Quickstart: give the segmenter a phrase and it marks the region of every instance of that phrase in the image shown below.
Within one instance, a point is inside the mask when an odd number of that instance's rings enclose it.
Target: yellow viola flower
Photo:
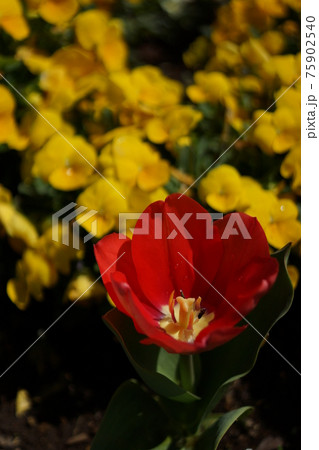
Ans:
[[[109,12],[104,11],[95,9],[91,9],[77,15],[74,21],[75,29],[75,33],[79,43],[84,49],[89,50],[93,49],[102,42],[107,31],[108,25],[110,18]]]
[[[61,136],[55,133],[47,142],[36,154],[34,158],[34,163],[32,169],[33,176],[39,177],[50,183],[56,189],[67,191],[74,190],[84,186],[88,184],[88,178],[93,172],[96,161],[96,153],[94,147],[90,144],[81,136],[66,136],[67,141]]]
[[[256,180],[251,177],[247,176],[241,176],[241,190],[239,202],[237,203],[236,210],[239,211],[244,211],[257,201],[258,202],[261,194],[263,190],[262,186]]]
[[[217,20],[214,26],[213,31],[211,36],[212,40],[215,44],[228,40],[235,43],[240,43],[247,39],[251,34],[251,30],[252,26],[257,29],[263,30],[269,28],[272,22],[272,19],[269,13],[262,7],[261,8],[256,4],[256,0],[232,0],[228,3],[218,8],[217,13]]]
[[[0,203],[10,203],[12,199],[12,195],[10,191],[1,184],[0,185]]]
[[[50,58],[42,52],[41,52],[34,48],[26,46],[20,46],[17,50],[15,57],[17,60],[21,60],[31,73],[38,74],[48,69],[51,63]]]
[[[288,86],[295,82],[300,75],[300,55],[286,54],[288,55],[277,55],[273,56],[261,66],[260,71],[260,76],[265,79],[271,81],[278,79],[282,85]]]
[[[208,204],[212,208],[217,211],[225,213],[235,210],[240,199],[241,195],[241,180],[240,175],[234,167],[225,164],[213,169],[201,180],[199,188],[199,195],[200,199]]]
[[[120,21],[114,19],[110,20],[110,16],[107,12],[100,10],[92,9],[79,14],[75,19],[75,32],[80,45],[85,49],[90,50],[95,49],[98,55],[104,64],[105,67],[108,71],[121,70],[125,68],[128,51],[122,36],[122,25]]]
[[[258,66],[266,62],[270,59],[270,55],[262,44],[260,40],[255,38],[249,38],[248,40],[241,44],[240,49],[241,54],[247,63],[253,66]]]
[[[151,191],[167,183],[170,176],[170,169],[167,161],[161,160],[160,156],[148,143],[144,142],[139,138],[135,136],[130,135],[116,138],[113,142],[102,149],[99,160],[101,164],[106,170],[107,175],[115,173],[117,178],[128,186],[131,187],[137,186],[144,191]],[[114,168],[114,173],[108,170]]]
[[[258,8],[266,14],[272,17],[279,18],[284,17],[287,13],[287,8],[283,1],[281,0],[269,0],[266,2],[262,0],[255,0],[255,3]]]
[[[15,250],[20,251],[26,246],[31,247],[35,247],[38,239],[38,234],[36,229],[32,223],[21,213],[17,211],[13,204],[9,203],[7,197],[4,202],[0,200],[0,232],[2,228],[8,237],[9,237],[11,245]]]
[[[65,275],[69,275],[71,270],[71,262],[75,260],[79,260],[83,257],[84,249],[82,242],[79,242],[80,250],[76,249],[72,247],[73,239],[73,235],[70,224],[59,223],[59,224],[48,228],[40,237],[37,243],[37,249],[53,264],[57,271]],[[63,234],[68,236],[70,245],[63,244]]]
[[[0,28],[3,28],[13,39],[18,40],[22,40],[29,36],[30,30],[27,22],[23,16],[23,9],[20,0],[0,0]]]
[[[22,259],[16,264],[16,277],[8,281],[7,286],[7,293],[12,302],[21,310],[25,310],[30,302],[30,298],[31,296],[39,301],[43,301],[43,289],[52,287],[57,281],[57,274],[52,264],[44,257],[42,255],[31,249],[27,249],[24,253]]]
[[[38,8],[38,12],[41,17],[47,22],[51,24],[61,24],[70,20],[76,13],[79,7],[79,4],[77,0],[40,0]]]
[[[134,69],[130,72],[126,71],[114,72],[109,75],[110,84],[110,90],[116,94],[117,104],[121,125],[127,126],[134,124],[138,126],[143,127],[146,121],[153,117],[165,112],[174,106],[180,103],[183,92],[183,85],[177,81],[169,79],[162,74],[161,70],[156,67],[150,66],[143,66]]]
[[[22,125],[22,129],[28,129],[29,137],[32,148],[37,149],[43,146],[47,141],[50,138],[56,133],[56,128],[63,136],[70,136],[74,134],[74,128],[64,120],[60,112],[50,108],[43,108],[41,107],[37,109],[41,115],[37,113],[31,112],[25,115]]]
[[[62,111],[69,108],[76,102],[94,90],[104,90],[108,82],[106,78],[105,70],[101,63],[97,63],[94,53],[75,45],[70,45],[59,49],[51,56],[49,67],[41,73],[39,84],[41,89],[47,93],[46,106]]]
[[[138,138],[143,138],[145,134],[144,130],[139,129],[134,126],[125,126],[127,127],[121,126],[123,127],[118,127],[113,129],[102,135],[95,134],[91,136],[91,141],[93,145],[97,148],[101,148],[115,139],[122,136],[126,136],[130,135],[134,136]]]
[[[296,289],[297,286],[299,281],[300,276],[299,271],[296,267],[292,265],[288,265],[287,268],[288,274],[294,289]]]
[[[103,62],[104,66],[108,72],[117,71],[123,70],[126,66],[127,59],[128,55],[128,49],[127,45],[123,39],[122,32],[122,23],[118,20],[114,19],[109,22],[107,30],[104,36],[104,40],[98,45],[97,50],[97,54],[101,61]]]
[[[81,216],[83,219],[83,215],[79,215],[76,220],[80,223],[81,226],[99,238],[106,234],[118,226],[119,214],[127,212],[128,208],[127,200],[119,195],[112,186],[113,185],[123,196],[127,193],[124,185],[113,179],[108,179],[112,185],[108,184],[104,179],[100,178],[84,190],[77,199],[78,204],[86,207],[90,210],[94,210],[98,212],[91,218],[82,223],[81,222]]]
[[[286,156],[282,163],[280,168],[280,172],[283,177],[288,179],[292,177],[292,182],[291,187],[296,193],[300,195],[301,187],[301,149],[300,144],[298,144],[292,148]]]
[[[80,273],[75,276],[69,283],[66,290],[65,295],[67,299],[72,302],[79,300],[81,303],[86,302],[89,300],[105,298],[105,289],[102,283],[96,282],[96,277],[89,273]]]
[[[277,55],[281,54],[284,50],[286,43],[285,35],[282,32],[274,30],[268,30],[267,32],[263,33],[260,39],[261,43],[266,50],[271,55]]]
[[[208,73],[203,71],[199,71],[195,73],[194,78],[195,84],[188,87],[186,91],[188,96],[194,103],[209,102],[214,104],[219,102],[224,103],[226,98],[232,93],[232,86],[231,82],[227,76],[220,72],[212,72]]]
[[[28,143],[28,137],[21,134],[16,123],[14,115],[14,111],[16,106],[15,100],[9,89],[4,86],[0,84],[0,144],[5,143],[10,147],[17,150],[24,150]]]
[[[277,108],[273,113],[260,110],[255,111],[254,116],[254,120],[259,119],[253,129],[252,134],[254,142],[267,154],[278,153],[285,153],[300,141],[300,93],[295,89],[291,89],[291,93],[287,92],[287,97],[284,96],[277,101]],[[279,96],[281,91],[275,95]]]
[[[234,69],[238,68],[242,65],[243,61],[242,56],[240,52],[239,46],[237,44],[227,40],[225,41],[219,42],[216,46],[214,58],[211,59],[206,68],[206,70],[212,70],[210,71],[219,70],[224,71],[228,69]]]
[[[247,76],[243,76],[238,79],[238,86],[241,91],[248,92],[256,94],[261,94],[263,91],[264,87],[262,81],[257,77],[253,75],[245,75]]]
[[[188,49],[184,52],[183,57],[184,64],[188,67],[193,69],[199,67],[203,63],[204,63],[209,54],[210,47],[211,45],[205,36],[200,36],[195,39],[195,41],[191,43]]]
[[[157,144],[166,143],[168,148],[173,148],[176,143],[179,143],[179,140],[188,136],[191,130],[195,128],[199,121],[202,120],[203,116],[201,112],[196,110],[189,106],[180,105],[170,110],[164,117],[151,119],[147,122],[146,129],[146,135],[150,141]]]
[[[300,240],[301,234],[301,226],[298,220],[298,208],[292,200],[288,199],[278,199],[271,191],[265,191],[259,195],[259,200],[253,203],[245,212],[251,216],[257,217],[265,232],[268,241],[271,246],[275,248],[281,248],[290,242],[294,245]]]

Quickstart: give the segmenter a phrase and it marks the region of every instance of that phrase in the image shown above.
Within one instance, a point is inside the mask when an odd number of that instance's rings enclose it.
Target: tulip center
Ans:
[[[210,322],[214,319],[215,315],[213,312],[207,313],[206,309],[201,307],[201,297],[196,298],[185,298],[182,296],[174,297],[174,290],[170,296],[168,304],[163,307],[164,318],[159,321],[159,326],[175,339],[186,342],[193,342],[201,331],[208,326]]]

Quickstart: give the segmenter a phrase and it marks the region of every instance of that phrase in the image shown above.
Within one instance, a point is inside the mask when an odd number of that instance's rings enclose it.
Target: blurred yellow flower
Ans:
[[[259,39],[253,38],[249,38],[248,40],[241,44],[240,49],[241,54],[248,63],[253,66],[259,66],[265,62],[269,61],[270,56],[269,54]]]
[[[254,202],[259,201],[260,196],[264,191],[261,185],[256,180],[251,177],[247,176],[241,176],[241,187],[240,198],[235,209],[239,211],[244,211],[251,206]]]
[[[9,90],[4,86],[0,84],[0,143],[6,143],[10,147],[17,150],[21,150],[25,148],[28,143],[28,137],[21,134],[16,123],[14,115],[15,106],[16,106],[14,97]]]
[[[215,56],[210,60],[206,68],[208,70],[219,70],[223,71],[229,69],[235,69],[240,67],[243,62],[239,47],[236,43],[226,40],[225,41],[219,42],[216,46],[215,52]]]
[[[240,199],[241,193],[241,180],[240,175],[234,167],[225,164],[213,169],[201,180],[199,188],[199,195],[200,199],[208,204],[211,208],[224,213],[235,210]]]
[[[199,67],[205,60],[208,56],[211,44],[209,42],[204,36],[198,36],[190,45],[188,49],[184,52],[183,57],[184,64],[188,67],[193,69]]]
[[[127,200],[121,197],[114,189],[114,188],[103,179],[98,179],[81,193],[77,199],[77,203],[97,212],[94,216],[83,223],[81,223],[81,218],[84,215],[79,215],[76,220],[89,232],[94,231],[94,235],[99,238],[118,226],[119,213],[125,213],[128,209]],[[110,178],[110,182],[123,195],[126,190],[123,184],[121,184],[116,180]]]
[[[111,73],[109,78],[118,98],[122,99],[119,104],[119,117],[122,125],[127,125],[136,124],[142,127],[147,119],[165,112],[171,107],[177,105],[181,100],[183,89],[182,84],[164,76],[159,68],[151,66],[142,66],[134,69],[130,72],[115,72]]]
[[[209,102],[213,104],[219,102],[224,103],[226,97],[232,93],[232,84],[227,76],[220,72],[209,72],[199,71],[195,73],[194,78],[195,84],[188,87],[186,91],[188,96],[194,103]]]
[[[46,258],[45,258],[34,250],[28,249],[24,252],[22,259],[17,262],[16,269],[16,277],[8,281],[7,286],[7,293],[12,302],[21,310],[25,310],[30,302],[30,296],[39,301],[43,300],[43,289],[52,287],[57,282],[57,274],[53,265],[48,262]]]
[[[21,3],[19,0],[0,0],[0,28],[2,28],[13,38],[17,40],[22,40],[29,36],[30,30],[27,22],[23,16],[23,11]]]
[[[301,68],[300,67],[300,54],[294,55],[289,54],[285,55],[279,55],[271,56],[270,59],[263,64],[260,69],[260,76],[266,80],[272,81],[278,79],[282,85],[288,86],[297,80],[300,75]]]
[[[54,266],[58,271],[64,275],[70,274],[71,266],[71,261],[82,258],[84,253],[84,245],[79,241],[80,249],[78,250],[72,247],[73,240],[73,236],[71,228],[68,224],[60,224],[48,228],[40,237],[37,244],[37,248]],[[63,234],[67,234],[70,245],[66,245],[62,243]],[[53,237],[58,238],[54,241]]]
[[[260,40],[265,49],[269,52],[270,55],[277,55],[283,52],[284,48],[285,48],[286,42],[285,36],[282,32],[274,30],[270,30],[266,32],[261,36]]]
[[[292,265],[288,265],[287,268],[288,274],[289,276],[294,289],[296,289],[297,286],[299,281],[300,276],[299,271],[296,267]]]
[[[292,178],[292,183],[291,187],[296,193],[300,195],[301,185],[301,149],[300,144],[295,145],[286,156],[281,165],[280,170],[281,175],[285,178]]]
[[[3,229],[6,234],[10,239],[10,242],[14,249],[20,251],[26,246],[35,247],[38,239],[38,234],[36,229],[32,223],[21,213],[17,211],[13,204],[9,203],[7,197],[4,202],[0,200],[0,230]]]
[[[146,127],[146,135],[150,141],[157,144],[166,143],[168,148],[173,148],[176,143],[178,144],[180,139],[187,137],[192,129],[194,129],[203,116],[201,112],[196,110],[189,106],[180,105],[182,106],[177,106],[170,110],[167,114],[160,118],[153,118],[148,121]]]
[[[17,50],[15,57],[19,60],[23,61],[24,65],[28,68],[30,72],[34,74],[38,74],[47,69],[48,69],[51,63],[50,58],[42,52],[41,52],[34,48],[26,46],[20,46]]]
[[[270,245],[276,248],[281,248],[290,242],[294,245],[300,240],[301,234],[301,226],[298,220],[298,208],[292,200],[288,199],[279,199],[271,191],[263,191],[256,200],[245,212],[250,215],[257,217],[263,228],[266,234],[267,239]]]
[[[104,90],[107,86],[107,82],[105,70],[102,64],[97,62],[94,53],[75,45],[68,45],[70,46],[62,47],[55,52],[50,59],[50,64],[47,69],[41,72],[39,84],[42,90],[47,92],[46,106],[62,111],[71,107],[77,101],[96,89]]]
[[[32,171],[33,175],[41,178],[50,183],[54,188],[66,191],[74,190],[87,185],[89,176],[93,173],[93,168],[96,163],[96,153],[94,147],[90,144],[81,136],[66,136],[67,142],[61,135],[55,134],[47,142],[35,155]]]
[[[38,13],[43,19],[49,23],[54,24],[60,24],[69,20],[75,15],[79,7],[78,0],[40,0],[38,8]]]
[[[273,112],[265,112],[261,110],[256,110],[254,114],[254,120],[259,119],[252,132],[254,142],[267,154],[278,153],[282,153],[286,152],[294,146],[300,141],[300,129],[301,111],[300,113],[301,103],[300,92],[296,89],[292,88],[280,98],[277,103],[277,109]],[[276,93],[277,98],[282,91]]]
[[[122,25],[120,21],[114,19],[110,20],[110,16],[107,12],[100,10],[92,9],[79,14],[75,19],[75,30],[78,41],[83,48],[89,50],[95,49],[98,55],[104,64],[105,68],[109,71],[120,70],[125,68],[126,61],[128,52],[126,44],[123,40],[122,35]]]
[[[110,169],[114,168],[114,172],[116,176],[120,181],[130,187],[136,186],[145,191],[151,191],[159,187],[168,182],[170,175],[170,171],[168,162],[160,159],[160,155],[147,143],[135,136],[130,135],[115,138],[113,142],[102,149],[99,159],[100,163],[106,170],[105,174],[111,174]]]
[[[66,290],[66,298],[72,302],[78,300],[81,302],[83,302],[94,299],[105,298],[105,289],[102,284],[96,281],[96,277],[89,273],[80,273],[75,276],[69,283]]]

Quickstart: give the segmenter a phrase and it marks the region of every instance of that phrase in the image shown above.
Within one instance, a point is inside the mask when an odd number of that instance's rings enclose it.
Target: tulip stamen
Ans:
[[[175,291],[173,290],[170,296],[169,301],[169,311],[171,315],[173,322],[176,323],[175,313],[174,308],[175,304],[175,300],[174,297]]]
[[[175,291],[173,291],[169,298],[168,305],[163,307],[163,311],[164,317],[159,322],[160,327],[166,331],[170,335],[176,339],[186,342],[193,342],[199,333],[210,324],[216,315],[212,312],[208,314],[206,308],[200,308],[202,297],[194,298],[186,298],[182,296],[174,297]]]

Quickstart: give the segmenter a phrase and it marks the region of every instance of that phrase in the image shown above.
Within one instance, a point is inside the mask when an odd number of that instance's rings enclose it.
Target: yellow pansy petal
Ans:
[[[211,170],[207,176],[201,181],[199,189],[199,196],[205,201],[214,209],[221,212],[228,212],[235,209],[240,199],[241,191],[241,180],[238,171],[233,167],[225,164]]]
[[[97,52],[105,67],[109,72],[121,70],[121,69],[125,68],[128,52],[127,46],[125,42],[119,39],[115,39],[110,42],[106,41],[98,46]]]
[[[105,297],[105,289],[101,283],[96,283],[96,278],[90,274],[84,273],[78,275],[72,280],[69,283],[66,292],[67,299],[73,302],[79,300],[82,302],[89,299]]]
[[[40,3],[39,13],[42,18],[46,21],[52,24],[58,24],[67,21],[73,17],[77,11],[79,7],[77,0],[45,0]]]
[[[275,138],[273,142],[273,149],[275,153],[284,153],[290,149],[293,145],[295,143],[295,139],[294,138],[291,134],[291,132],[283,132],[278,135]]]
[[[5,114],[12,113],[15,107],[15,100],[9,89],[2,85],[0,85],[0,115]]]
[[[104,40],[107,29],[109,19],[109,15],[105,12],[100,10],[92,9],[79,14],[77,16],[74,21],[75,25],[75,30],[76,36],[81,46],[86,49],[92,49],[96,45],[100,43]]]
[[[7,234],[12,238],[21,240],[29,246],[34,246],[36,243],[38,238],[38,234],[35,228],[28,219],[15,209],[14,206],[8,203],[0,203],[0,223],[5,229]]]
[[[137,178],[139,170],[140,170],[138,165],[133,161],[128,159],[122,158],[118,158],[115,163],[117,176],[119,180],[125,183],[129,186],[134,186],[136,183]]]
[[[186,89],[186,92],[188,96],[194,103],[199,103],[204,102],[208,99],[207,98],[204,91],[201,87],[194,85],[190,86]]]
[[[157,163],[143,168],[138,175],[137,182],[139,188],[146,191],[151,191],[161,186],[168,182],[170,176],[170,172],[169,165],[166,161],[160,161]]]
[[[163,121],[159,119],[154,118],[147,122],[146,129],[147,138],[152,142],[158,144],[164,143],[167,140],[168,136],[167,130],[165,128]]]
[[[28,24],[24,18],[25,17],[18,15],[14,15],[16,16],[9,16],[0,18],[0,24],[4,30],[14,38],[14,39],[18,40],[22,40],[24,39],[29,35],[30,31]]]
[[[288,265],[287,267],[288,273],[289,276],[294,289],[297,287],[299,281],[300,275],[298,270],[297,267],[296,267],[292,265]]]
[[[86,185],[88,182],[88,177],[89,173],[87,169],[82,167],[59,167],[52,172],[49,177],[48,180],[53,187],[60,190],[66,191],[75,190]]]
[[[260,123],[262,124],[257,124],[253,133],[254,139],[256,143],[264,152],[268,154],[272,154],[273,152],[273,145],[274,141],[277,136],[277,134],[276,130],[272,125],[265,123]]]
[[[11,301],[21,310],[26,310],[30,302],[30,297],[25,280],[21,279],[13,278],[15,279],[10,279],[7,284],[7,294]]]
[[[285,220],[287,221],[273,223],[268,225],[265,230],[266,235],[268,241],[270,245],[278,249],[283,247],[290,242],[294,245],[300,240],[301,234],[301,224],[296,220]]]

